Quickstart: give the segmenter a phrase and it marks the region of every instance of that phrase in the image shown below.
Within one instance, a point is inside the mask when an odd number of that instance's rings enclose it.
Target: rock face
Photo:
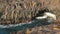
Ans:
[[[25,22],[24,20],[26,19],[26,20],[30,21],[32,17],[36,16],[36,15],[39,12],[39,9],[40,11],[46,9],[46,8],[49,9],[49,11],[57,15],[58,18],[60,15],[59,13],[60,13],[60,7],[59,7],[60,6],[60,2],[59,2],[60,0],[0,0],[0,14],[1,14],[0,17],[3,20],[4,19],[4,21],[7,21],[8,19],[10,22],[12,20],[16,21],[16,22],[20,22],[18,21],[19,19],[20,21],[22,20],[23,21]],[[2,14],[1,13],[2,13]],[[2,16],[1,16],[2,15]],[[3,21],[2,21],[3,22]],[[12,22],[13,22],[13,21]]]

